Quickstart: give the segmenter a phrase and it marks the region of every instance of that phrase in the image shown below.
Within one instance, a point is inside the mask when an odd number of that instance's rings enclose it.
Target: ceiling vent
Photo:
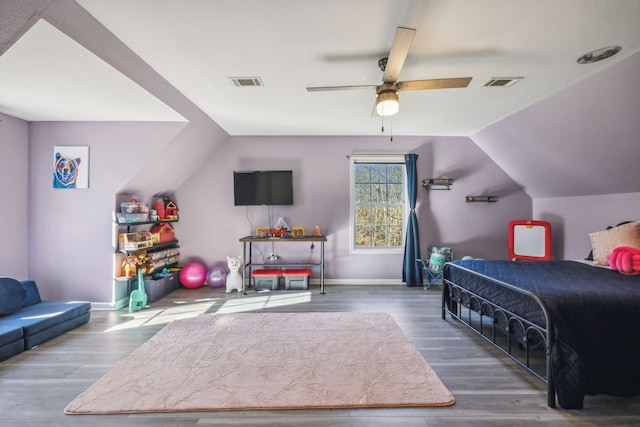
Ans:
[[[263,83],[260,77],[229,77],[229,79],[234,86],[239,87],[264,87]]]
[[[515,84],[519,81],[523,79],[523,77],[505,77],[497,78],[493,77],[482,86],[489,87],[497,86],[500,87],[507,87],[511,86]]]

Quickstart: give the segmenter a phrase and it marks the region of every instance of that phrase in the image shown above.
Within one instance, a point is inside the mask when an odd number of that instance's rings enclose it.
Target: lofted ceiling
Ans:
[[[397,26],[417,29],[399,80],[473,77],[467,88],[400,92],[400,113],[383,121],[397,135],[470,135],[640,51],[640,0],[424,0],[267,0],[133,0],[77,0],[92,16],[152,69],[231,135],[379,135],[383,119],[372,114],[375,89],[308,93],[308,86],[373,85],[382,83],[377,61],[388,54]],[[121,52],[93,53],[45,19],[47,7],[71,8],[72,0],[13,2],[12,15],[0,16],[0,24],[12,24],[12,33],[3,35],[4,47],[0,52],[0,112],[30,121],[185,121],[177,110],[128,76],[135,74],[124,62],[115,60]],[[579,65],[576,58],[592,50],[614,45],[622,47],[621,53],[595,64]],[[234,87],[229,77],[259,77],[263,87]],[[484,87],[487,80],[506,77],[524,77],[511,87]],[[16,12],[31,2],[41,4],[42,18]],[[93,28],[79,28],[80,33],[92,32]]]

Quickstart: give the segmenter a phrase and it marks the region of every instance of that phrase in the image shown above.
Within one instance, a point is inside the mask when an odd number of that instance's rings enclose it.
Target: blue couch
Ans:
[[[91,305],[87,302],[42,301],[36,284],[33,280],[20,281],[10,278],[0,278],[0,361],[7,359],[23,351],[34,347],[44,342],[60,335],[89,321]]]

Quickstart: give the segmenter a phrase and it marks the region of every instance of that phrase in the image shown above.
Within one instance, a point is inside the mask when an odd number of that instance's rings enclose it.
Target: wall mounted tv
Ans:
[[[288,170],[281,170],[279,171],[234,171],[234,205],[239,206],[268,205],[293,205],[293,197],[292,171]]]

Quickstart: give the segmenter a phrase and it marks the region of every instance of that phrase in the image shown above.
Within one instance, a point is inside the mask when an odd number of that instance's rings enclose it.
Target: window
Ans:
[[[361,156],[351,156],[351,212],[350,231],[352,252],[398,252],[404,250],[404,244],[405,228],[407,215],[405,179],[406,175],[404,161],[404,156],[373,157]]]

